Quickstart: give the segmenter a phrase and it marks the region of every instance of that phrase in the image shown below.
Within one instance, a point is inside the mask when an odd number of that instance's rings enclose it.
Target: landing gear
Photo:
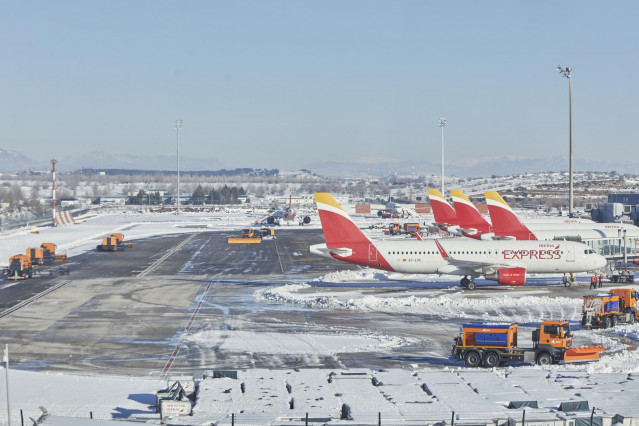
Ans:
[[[570,287],[572,283],[573,283],[575,282],[575,278],[573,273],[571,273],[568,275],[564,274],[563,279],[563,283],[565,287]]]
[[[472,279],[468,278],[468,276],[464,276],[460,281],[460,283],[461,287],[466,288],[470,290],[474,290],[476,286],[476,285]]]

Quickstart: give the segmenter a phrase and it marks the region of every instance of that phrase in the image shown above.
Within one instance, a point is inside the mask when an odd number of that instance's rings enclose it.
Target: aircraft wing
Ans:
[[[448,257],[446,260],[453,266],[461,270],[467,270],[483,274],[494,272],[495,270],[507,268],[524,268],[527,266],[522,262],[518,262],[490,261],[478,261],[464,260]]]
[[[452,256],[445,250],[437,239],[434,240],[443,259],[447,261],[448,265],[444,268],[455,268],[458,270],[473,272],[483,274],[494,272],[494,271],[499,269],[516,267],[525,268],[526,266],[523,262],[513,261],[509,261],[509,262],[497,259],[493,260],[492,259],[480,260],[471,260],[459,259]]]

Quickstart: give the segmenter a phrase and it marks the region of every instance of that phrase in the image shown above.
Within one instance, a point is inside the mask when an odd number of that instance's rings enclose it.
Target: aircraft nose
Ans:
[[[598,259],[596,261],[596,265],[597,263],[596,269],[600,269],[604,268],[607,264],[607,260],[603,257],[604,256],[598,255]]]

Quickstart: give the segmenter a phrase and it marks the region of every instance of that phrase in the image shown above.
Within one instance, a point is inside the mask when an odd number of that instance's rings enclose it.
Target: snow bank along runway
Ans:
[[[550,371],[592,375],[602,373],[639,373],[639,351],[626,351],[639,341],[639,325],[618,326],[606,332],[580,330],[581,296],[592,293],[587,284],[564,288],[559,277],[532,277],[523,288],[503,287],[480,281],[476,292],[460,291],[457,278],[397,275],[367,270],[309,254],[308,246],[324,241],[319,229],[282,226],[276,230],[278,251],[271,240],[249,245],[228,245],[225,238],[238,235],[240,225],[230,230],[185,225],[176,233],[144,235],[143,225],[129,227],[124,234],[139,231],[143,238],[135,240],[132,251],[109,253],[79,250],[72,259],[69,283],[0,319],[2,341],[9,344],[13,366],[20,369],[153,377],[178,374],[200,375],[213,369],[289,369],[293,368],[348,369],[432,369],[440,371],[460,368],[461,363],[448,359],[453,339],[462,323],[480,321],[520,323],[520,344],[527,346],[531,330],[543,319],[568,319],[575,331],[574,346],[601,344],[607,349],[599,363],[552,367]],[[39,278],[16,283],[0,282],[0,297],[5,308],[59,283],[63,279]],[[513,371],[520,369],[545,374],[539,368],[515,367]],[[87,246],[95,246],[96,241],[84,236]]]

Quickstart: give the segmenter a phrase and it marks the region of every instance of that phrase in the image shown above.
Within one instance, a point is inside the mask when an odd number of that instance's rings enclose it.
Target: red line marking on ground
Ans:
[[[210,288],[213,282],[209,282],[207,286],[202,294],[201,298],[188,323],[183,332],[183,334],[187,333],[192,325],[200,309],[204,299],[204,297]],[[180,350],[182,345],[182,340],[176,346],[173,351],[166,364],[161,374],[161,377],[165,377],[168,373]]]

